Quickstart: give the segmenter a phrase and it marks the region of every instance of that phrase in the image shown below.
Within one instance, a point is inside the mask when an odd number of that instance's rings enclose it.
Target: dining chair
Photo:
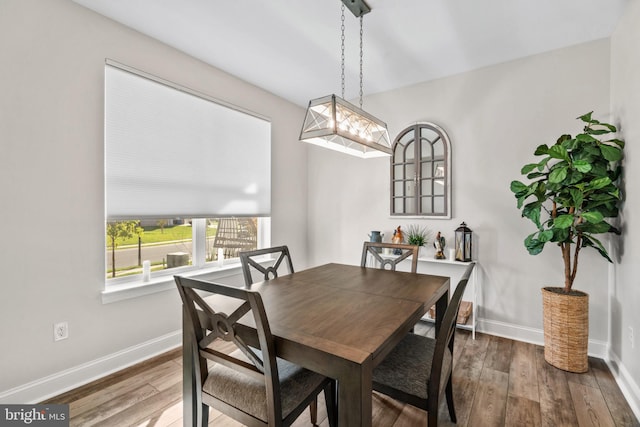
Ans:
[[[246,288],[250,287],[253,283],[252,268],[262,274],[262,280],[268,280],[278,277],[278,271],[282,265],[286,265],[289,273],[293,273],[294,270],[288,246],[279,246],[248,251],[241,251],[239,254]],[[317,399],[314,399],[309,406],[312,420],[317,419]],[[265,259],[255,259],[267,255],[275,255],[278,257],[272,258],[272,264],[268,267],[264,267]]]
[[[253,280],[251,268],[252,267],[263,275],[263,280],[269,280],[278,277],[278,271],[284,260],[290,274],[294,271],[289,250],[287,246],[278,246],[274,247],[247,251],[241,251],[239,255],[242,267],[245,283],[247,287],[253,284]],[[265,256],[263,255],[277,255],[273,260],[270,266],[266,267],[254,258]]]
[[[464,291],[475,263],[470,263],[459,282],[448,305],[438,332],[435,339],[415,334],[408,334],[374,370],[373,375],[373,389],[394,399],[427,411],[428,415],[428,427],[436,427],[438,423],[438,411],[443,393],[445,394],[450,417],[452,422],[456,422],[452,385],[453,355],[456,320]]]
[[[247,426],[290,426],[310,403],[316,400],[319,393],[324,390],[329,424],[334,427],[337,423],[336,384],[333,380],[289,362],[276,356],[275,345],[261,297],[258,292],[190,278],[174,276],[183,303],[184,313],[184,334],[189,334],[194,359],[183,362],[192,364],[191,375],[196,384],[196,412],[194,419],[200,427],[208,425],[209,406]],[[247,315],[256,329],[237,322],[242,318],[247,319]],[[216,344],[224,343],[236,350],[225,349]],[[312,414],[312,425],[317,424],[316,414]]]
[[[365,241],[363,245],[361,264],[362,267],[366,267],[368,255],[371,255],[377,261],[380,268],[383,269],[389,269],[395,271],[398,264],[402,261],[410,257],[411,257],[411,272],[415,273],[417,270],[417,266],[419,246],[415,245],[403,244],[387,243],[371,242]],[[386,249],[391,249],[391,254],[387,255],[382,252]],[[400,256],[393,253],[397,253],[401,252]]]

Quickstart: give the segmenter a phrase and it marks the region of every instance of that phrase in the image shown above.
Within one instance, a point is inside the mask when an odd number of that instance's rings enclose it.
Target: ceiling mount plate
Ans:
[[[364,0],[342,0],[343,4],[357,17],[361,17],[360,16],[370,12],[371,8],[368,6]]]

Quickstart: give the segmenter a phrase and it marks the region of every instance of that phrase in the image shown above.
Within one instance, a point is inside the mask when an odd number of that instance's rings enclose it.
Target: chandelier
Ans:
[[[363,16],[371,10],[364,0],[342,0],[341,31],[341,75],[342,89],[341,98],[334,94],[311,100],[307,109],[299,140],[309,143],[363,158],[368,158],[388,156],[392,153],[386,124],[377,118],[362,109],[363,87]],[[360,107],[355,106],[344,99],[345,81],[344,53],[345,49],[344,23],[345,17],[344,12],[345,4],[355,16],[360,18]]]

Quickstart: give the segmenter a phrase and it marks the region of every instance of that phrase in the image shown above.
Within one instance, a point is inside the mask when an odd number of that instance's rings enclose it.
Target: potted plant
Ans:
[[[577,272],[579,255],[582,248],[593,248],[612,263],[606,248],[595,235],[606,233],[621,234],[607,219],[618,217],[618,204],[621,199],[620,178],[622,168],[619,162],[623,156],[624,141],[609,135],[617,131],[616,126],[593,119],[591,112],[577,118],[584,123],[583,131],[574,137],[566,134],[561,136],[553,146],[541,145],[536,148],[534,155],[540,157],[539,162],[527,164],[520,171],[529,180],[528,184],[516,180],[511,182],[511,190],[517,199],[517,206],[523,216],[531,220],[537,229],[524,239],[524,244],[530,254],[536,255],[542,251],[546,243],[554,243],[559,247],[564,265],[564,287],[546,287],[542,289],[545,344],[545,359],[554,366],[572,372],[586,372],[588,368],[587,356],[588,336],[588,294],[572,289]]]
[[[423,251],[426,244],[427,244],[431,234],[430,230],[425,226],[421,226],[417,224],[410,224],[404,233],[406,235],[407,243],[411,245],[416,245],[420,247],[420,251]]]

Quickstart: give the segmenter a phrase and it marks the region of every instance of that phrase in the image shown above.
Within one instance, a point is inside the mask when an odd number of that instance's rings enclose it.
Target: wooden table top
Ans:
[[[303,343],[320,351],[330,352],[357,363],[369,357],[374,359],[386,355],[385,344],[393,334],[400,330],[409,330],[448,289],[449,277],[389,271],[338,264],[328,264],[251,285],[251,289],[261,293],[272,332],[278,338]]]

